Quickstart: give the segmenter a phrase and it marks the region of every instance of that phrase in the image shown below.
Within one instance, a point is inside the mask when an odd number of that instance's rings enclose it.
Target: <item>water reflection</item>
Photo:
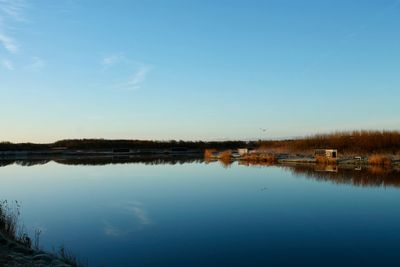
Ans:
[[[297,265],[316,266],[394,266],[398,262],[400,213],[398,205],[399,201],[400,169],[395,169],[317,165],[299,166],[269,165],[245,166],[235,162],[210,162],[207,166],[201,158],[175,157],[147,157],[61,158],[1,161],[1,165],[17,164],[27,166],[53,161],[46,165],[29,168],[16,166],[0,168],[0,185],[2,198],[20,200],[24,208],[23,224],[33,227],[38,226],[45,230],[41,236],[44,248],[49,249],[62,243],[79,255],[89,259],[92,266],[293,266]],[[68,165],[102,165],[111,164],[103,167],[76,167]],[[164,164],[161,166],[150,166],[150,164]],[[201,162],[193,164],[182,163]]]
[[[106,236],[114,238],[125,237],[134,232],[139,231],[153,224],[153,221],[150,217],[146,209],[144,204],[138,201],[127,201],[129,202],[120,203],[105,207],[105,209],[112,210],[116,213],[111,216],[102,220],[103,227],[103,231]],[[126,220],[121,220],[121,217],[126,218]],[[120,218],[117,220],[114,218]]]
[[[26,166],[43,165],[52,161],[60,164],[69,165],[102,165],[119,164],[142,163],[148,165],[161,165],[166,164],[171,165],[189,163],[199,163],[203,162],[203,157],[197,156],[187,156],[153,155],[155,156],[150,155],[146,156],[115,156],[93,157],[62,157],[52,158],[36,159],[32,158],[26,159],[0,159],[0,167],[3,167],[14,164],[22,166]]]
[[[326,165],[287,165],[267,163],[260,164],[260,163],[255,164],[240,161],[236,164],[252,167],[256,166],[261,167],[278,166],[290,171],[295,175],[300,176],[305,176],[312,179],[340,184],[350,184],[356,186],[365,186],[376,187],[380,186],[387,187],[400,187],[400,171],[399,167],[395,168],[390,168],[378,166],[348,166]],[[22,159],[0,159],[0,167],[16,164],[22,166],[26,166],[43,165],[52,161],[64,165],[93,165],[128,164],[141,163],[147,165],[170,165],[192,163],[201,163],[212,164],[216,162],[225,168],[229,168],[234,163],[233,161],[217,160],[209,161],[200,156],[182,156],[160,155],[148,155],[144,156],[121,156],[89,157],[68,157],[48,158],[34,159],[36,158]]]
[[[43,165],[51,161],[51,159],[28,159],[24,160],[16,159],[0,159],[0,167],[4,167],[10,165],[17,164],[15,165],[26,166]]]
[[[295,175],[313,179],[320,181],[327,181],[339,184],[348,184],[356,186],[371,187],[400,187],[400,170],[397,168],[386,168],[378,166],[363,167],[359,166],[347,167],[324,165],[295,165],[293,166],[284,166],[284,168],[290,171]]]

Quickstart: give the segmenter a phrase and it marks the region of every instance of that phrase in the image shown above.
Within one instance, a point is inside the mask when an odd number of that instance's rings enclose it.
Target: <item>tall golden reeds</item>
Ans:
[[[213,156],[213,155],[216,151],[216,149],[205,149],[204,152],[204,158],[207,160],[211,159]]]
[[[368,159],[369,164],[374,165],[384,166],[388,166],[392,165],[392,160],[389,156],[381,154],[373,154],[375,155],[371,155]]]

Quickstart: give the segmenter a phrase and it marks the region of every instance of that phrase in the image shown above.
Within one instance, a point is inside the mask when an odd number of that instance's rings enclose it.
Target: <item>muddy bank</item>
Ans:
[[[56,255],[38,250],[31,249],[25,245],[19,243],[6,237],[0,232],[0,266],[9,267],[25,266],[28,267],[34,266],[35,267],[47,266],[62,267],[72,267],[76,265],[67,261]]]

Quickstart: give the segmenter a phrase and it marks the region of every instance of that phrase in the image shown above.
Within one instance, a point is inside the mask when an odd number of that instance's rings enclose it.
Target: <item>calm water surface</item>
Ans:
[[[279,167],[251,167],[234,164],[228,168],[216,163],[208,164],[200,163],[147,165],[142,163],[98,166],[76,166],[50,163],[28,167],[12,164],[0,168],[0,199],[19,200],[22,205],[22,221],[31,232],[36,228],[42,229],[41,243],[47,250],[63,244],[76,254],[88,259],[91,266],[357,266],[400,266],[400,176],[395,172],[387,181],[380,172],[370,178],[367,173],[359,172],[353,176],[350,172],[342,174],[334,173],[324,174],[300,169],[296,170]]]

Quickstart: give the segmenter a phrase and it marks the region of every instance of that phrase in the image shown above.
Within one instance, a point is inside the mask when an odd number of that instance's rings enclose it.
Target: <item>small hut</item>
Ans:
[[[238,150],[237,148],[237,152],[238,152],[240,156],[243,156],[248,154],[248,149],[246,148],[239,148]]]
[[[338,155],[337,149],[316,149],[314,153],[314,156],[317,157],[322,157],[330,159],[336,159]]]

